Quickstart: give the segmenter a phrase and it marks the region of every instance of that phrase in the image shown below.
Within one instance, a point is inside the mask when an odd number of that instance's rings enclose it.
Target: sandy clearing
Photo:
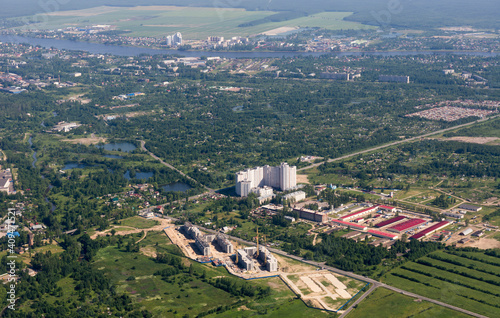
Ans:
[[[156,250],[152,247],[142,247],[141,249],[140,247],[140,252],[144,255],[150,257],[156,258],[157,254],[156,255]]]
[[[309,272],[316,269],[316,267],[302,263],[297,263],[292,262],[289,258],[283,257],[277,254],[272,254],[277,258],[279,265],[280,263],[280,271],[284,273],[293,273],[304,272],[309,271]]]
[[[500,241],[493,239],[483,238],[473,242],[472,243],[466,244],[463,246],[472,247],[476,247],[480,249],[487,249],[500,248]]]
[[[346,289],[348,288],[333,275],[331,274],[328,274],[324,275],[326,279],[327,279],[336,287],[334,288],[341,289]]]
[[[310,277],[306,276],[299,277],[308,287],[312,292],[317,293],[323,292],[323,291]]]
[[[445,139],[447,140],[464,142],[469,143],[484,144],[492,142],[499,141],[500,139],[500,138],[496,137],[473,137],[459,136],[455,136],[457,137],[452,137]]]
[[[262,33],[262,34],[272,36],[277,35],[288,32],[293,31],[299,29],[298,27],[279,27],[281,28],[276,28]]]
[[[297,183],[301,183],[310,184],[309,180],[308,179],[308,175],[296,175],[297,181]]]
[[[76,144],[91,145],[93,144],[106,143],[107,139],[102,137],[98,137],[94,138],[89,138],[69,139],[64,139],[60,141]]]

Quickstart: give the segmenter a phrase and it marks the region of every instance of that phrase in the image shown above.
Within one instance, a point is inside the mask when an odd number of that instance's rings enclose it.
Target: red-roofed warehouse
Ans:
[[[362,230],[363,231],[367,229],[367,227],[366,226],[340,220],[333,219],[332,222],[333,222],[340,225],[353,228],[354,229]]]
[[[387,229],[388,231],[400,233],[405,232],[417,227],[422,224],[427,222],[426,220],[420,219],[409,219],[409,220],[391,227]]]
[[[429,235],[447,226],[452,223],[446,221],[442,221],[428,228],[421,231],[410,237],[410,239],[420,239]]]
[[[399,216],[392,218],[381,222],[376,224],[375,227],[380,228],[388,225],[402,220],[405,219],[405,216]]]

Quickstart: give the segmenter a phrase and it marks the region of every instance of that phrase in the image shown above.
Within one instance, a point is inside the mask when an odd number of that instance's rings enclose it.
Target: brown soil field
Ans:
[[[303,183],[308,184],[310,183],[308,179],[308,175],[299,175],[295,176],[297,177],[297,183]]]
[[[107,139],[102,137],[98,137],[94,138],[89,138],[69,139],[64,139],[60,141],[76,144],[91,145],[93,144],[106,143]]]

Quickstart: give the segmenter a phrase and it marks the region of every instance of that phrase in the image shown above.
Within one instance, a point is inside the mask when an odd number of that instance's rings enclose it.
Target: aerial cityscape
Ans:
[[[369,318],[442,317],[500,317],[500,8],[495,0],[389,1],[297,1],[111,0],[63,1],[22,0],[4,3],[0,12],[0,317],[180,317],[308,317]]]

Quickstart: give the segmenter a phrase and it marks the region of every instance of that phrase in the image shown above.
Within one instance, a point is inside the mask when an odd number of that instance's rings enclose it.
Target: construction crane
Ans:
[[[265,234],[260,235],[263,237],[264,245],[265,246],[266,241],[266,237],[267,235]],[[266,255],[264,255],[264,261],[263,259],[264,265],[266,265],[267,259]]]
[[[256,255],[258,259],[259,256],[259,237],[258,226],[257,229],[257,234],[256,238],[257,248]]]

